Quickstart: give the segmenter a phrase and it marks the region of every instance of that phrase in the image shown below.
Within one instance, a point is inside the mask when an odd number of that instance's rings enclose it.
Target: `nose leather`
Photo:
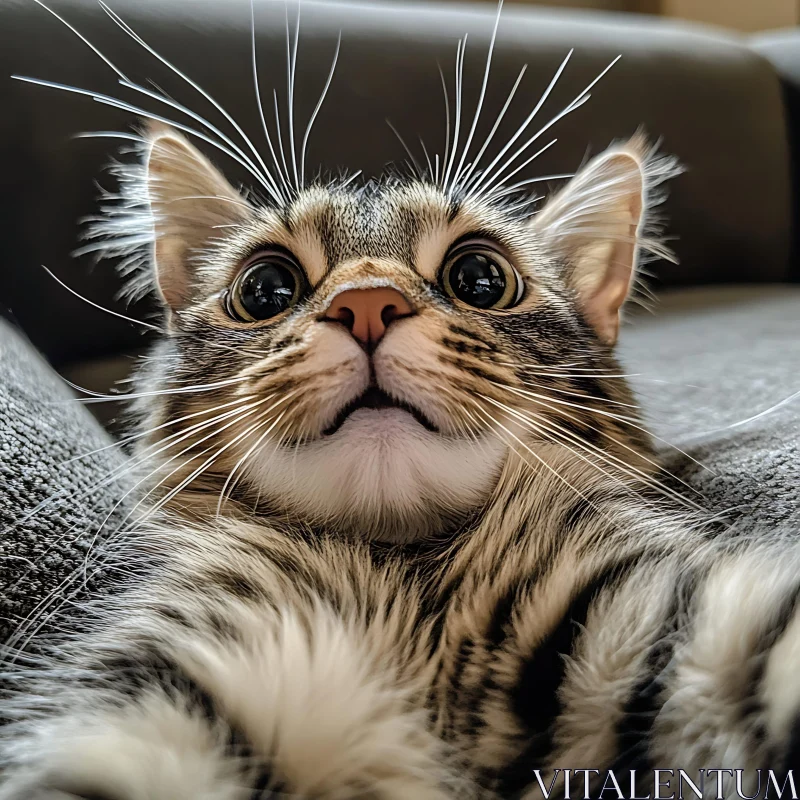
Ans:
[[[335,295],[323,318],[342,323],[362,345],[368,348],[374,348],[385,334],[387,328],[394,320],[411,315],[413,311],[408,301],[398,290],[388,287],[347,290]]]

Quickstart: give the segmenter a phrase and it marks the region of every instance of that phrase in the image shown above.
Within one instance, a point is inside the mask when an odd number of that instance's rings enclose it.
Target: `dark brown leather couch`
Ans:
[[[503,142],[530,110],[568,50],[574,48],[573,58],[541,115],[544,121],[566,105],[615,55],[623,58],[594,89],[591,101],[553,128],[560,142],[534,165],[539,173],[571,171],[587,156],[642,126],[685,164],[687,172],[673,183],[665,210],[680,265],[655,264],[654,288],[706,284],[788,282],[798,279],[796,193],[797,92],[800,85],[800,37],[794,30],[749,41],[731,33],[647,17],[556,11],[508,4],[501,21],[482,129],[493,120],[523,63],[530,68],[496,141]],[[0,312],[18,325],[58,369],[98,388],[126,371],[129,361],[118,358],[144,345],[141,331],[74,298],[40,268],[44,265],[89,299],[120,311],[125,308],[112,299],[120,284],[111,266],[69,256],[78,243],[78,220],[94,211],[98,178],[103,185],[114,183],[102,171],[120,141],[73,138],[84,131],[130,129],[132,116],[83,97],[10,80],[11,73],[38,77],[138,100],[117,84],[116,76],[85,44],[33,0],[0,0]],[[468,32],[465,108],[470,114],[476,101],[495,10],[488,4],[405,2],[303,2],[297,82],[297,118],[307,119],[324,84],[338,33],[342,32],[341,59],[310,144],[309,164],[379,172],[385,163],[405,159],[403,149],[385,122],[388,117],[412,145],[420,135],[431,149],[443,149],[444,109],[437,61],[452,75],[457,39]],[[114,0],[113,8],[158,51],[178,65],[226,106],[258,143],[259,127],[250,61],[250,8],[248,0]],[[151,80],[205,115],[214,113],[208,104],[114,25],[94,0],[52,0],[53,8],[137,80]],[[284,3],[256,2],[262,90],[275,86],[285,101]]]

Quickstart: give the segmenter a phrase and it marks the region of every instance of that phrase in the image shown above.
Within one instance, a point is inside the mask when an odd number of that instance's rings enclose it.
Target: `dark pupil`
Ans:
[[[470,305],[479,308],[491,308],[501,300],[506,291],[506,279],[499,267],[489,257],[476,253],[463,255],[452,265],[449,275],[452,292],[457,298]]]
[[[269,263],[253,267],[243,279],[240,286],[240,302],[242,306],[253,319],[262,320],[277,315],[291,306],[296,290],[296,278],[289,268],[279,263]]]

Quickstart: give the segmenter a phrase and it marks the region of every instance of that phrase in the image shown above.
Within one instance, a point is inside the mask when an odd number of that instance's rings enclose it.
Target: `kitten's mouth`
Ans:
[[[438,429],[424,413],[417,408],[407,403],[397,400],[375,385],[370,385],[363,394],[343,407],[330,427],[323,431],[323,435],[329,436],[337,432],[351,414],[361,409],[381,410],[386,409],[397,409],[407,412],[422,426],[429,431],[437,433]]]

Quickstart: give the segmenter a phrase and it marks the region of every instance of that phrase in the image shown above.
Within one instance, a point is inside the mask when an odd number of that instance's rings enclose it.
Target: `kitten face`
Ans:
[[[186,379],[196,383],[235,380],[235,393],[271,409],[261,422],[260,409],[230,428],[229,436],[242,435],[241,446],[232,447],[230,458],[241,457],[272,422],[276,427],[244,463],[240,480],[267,503],[370,535],[378,530],[383,538],[413,537],[462,518],[487,500],[495,485],[509,447],[490,422],[499,415],[489,400],[503,401],[497,384],[515,383],[513,368],[523,354],[512,317],[535,315],[548,294],[546,263],[519,222],[477,204],[455,207],[432,187],[417,183],[340,192],[318,188],[305,192],[286,210],[261,209],[209,254],[194,299],[173,321]],[[510,254],[525,284],[523,301],[511,311],[481,311],[449,297],[440,284],[441,268],[454,243],[471,234]],[[228,314],[226,296],[242,265],[277,246],[296,257],[306,284],[295,307],[262,322],[238,322]],[[344,291],[391,288],[408,301],[410,313],[392,322],[374,348],[365,347],[344,324],[326,318],[326,312]],[[391,405],[371,409],[358,402],[370,390],[384,392]],[[209,398],[181,402],[176,395],[172,402],[179,416],[198,410]],[[262,427],[245,434],[256,419]]]
[[[612,429],[628,450],[647,449],[641,438],[592,409],[628,396],[625,386],[598,378],[596,370],[613,372],[608,336],[628,289],[634,264],[609,289],[607,261],[621,263],[615,236],[600,237],[595,216],[591,239],[569,263],[555,245],[548,226],[580,216],[563,196],[566,211],[540,226],[495,199],[465,195],[456,199],[433,184],[416,180],[310,187],[282,207],[254,208],[235,195],[197,151],[171,133],[165,145],[156,137],[147,167],[155,238],[156,282],[169,308],[169,334],[143,374],[145,386],[159,392],[146,400],[146,422],[153,430],[142,452],[159,465],[151,479],[179,505],[189,494],[207,510],[232,502],[363,537],[400,542],[433,534],[461,523],[488,502],[510,457],[547,467],[548,447],[576,445],[598,449],[598,434]],[[278,303],[263,320],[248,313],[269,289]],[[478,279],[452,266],[477,253]],[[637,230],[640,219],[623,208],[620,224]],[[621,158],[629,173],[642,174],[634,157]],[[587,405],[563,403],[571,392]],[[613,232],[615,209],[603,219]]]

